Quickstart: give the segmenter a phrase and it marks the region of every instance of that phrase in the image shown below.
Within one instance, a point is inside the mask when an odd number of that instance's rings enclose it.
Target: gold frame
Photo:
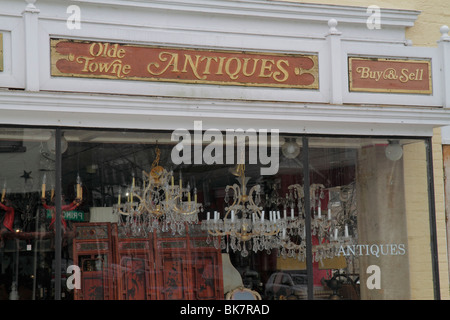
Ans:
[[[306,72],[299,70],[297,75],[304,73],[308,73],[314,75],[314,82],[309,85],[286,85],[280,84],[244,83],[233,81],[216,81],[198,80],[168,79],[153,77],[141,77],[131,76],[120,79],[114,76],[106,75],[95,75],[85,74],[63,73],[56,68],[56,62],[61,59],[65,59],[72,60],[74,57],[70,55],[59,54],[55,49],[57,43],[61,41],[69,41],[83,43],[99,42],[100,41],[82,40],[77,40],[58,38],[50,38],[51,64],[51,76],[58,77],[90,78],[99,79],[130,80],[134,80],[156,82],[167,82],[178,83],[199,84],[220,85],[235,86],[258,87],[283,88],[319,90],[319,77],[318,54],[316,53],[305,54],[261,52],[251,51],[221,50],[215,50],[199,48],[165,47],[159,46],[131,44],[122,44],[123,46],[127,46],[151,48],[159,48],[176,49],[195,52],[196,50],[207,51],[217,53],[223,52],[230,53],[240,53],[244,52],[250,54],[259,55],[257,54],[279,57],[292,56],[307,57],[314,61],[314,67]]]
[[[394,93],[417,94],[421,94],[432,95],[433,91],[432,80],[431,59],[407,59],[385,58],[368,57],[356,56],[348,56],[348,70],[349,92],[363,92],[386,93]],[[398,89],[374,88],[353,88],[352,67],[351,61],[356,59],[361,60],[372,60],[389,62],[397,62],[420,63],[427,63],[428,67],[429,77],[429,90]]]

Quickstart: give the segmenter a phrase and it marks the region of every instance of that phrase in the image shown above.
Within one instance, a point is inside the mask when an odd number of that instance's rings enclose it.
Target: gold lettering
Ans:
[[[267,78],[271,77],[273,72],[271,71],[272,67],[273,63],[274,65],[274,60],[270,59],[262,59],[261,71],[260,72],[259,77],[263,77]],[[270,73],[268,74],[266,74],[266,71],[270,71]],[[267,63],[272,63],[269,65],[267,65]]]
[[[124,58],[125,54],[125,49],[119,49],[117,53],[117,58],[121,58],[120,59]]]
[[[376,77],[376,81],[378,82],[383,74],[383,71],[375,71]]]
[[[102,73],[108,73],[115,74],[119,78],[123,78],[125,74],[128,74],[131,70],[131,65],[124,65],[120,59],[116,59],[111,62],[98,62],[92,61],[96,58],[91,58],[83,56],[80,56],[76,58],[77,63],[84,64],[82,71],[85,72],[91,72],[93,73],[98,71]]]
[[[399,81],[404,82],[402,83],[408,82],[409,78],[408,71],[408,69],[405,69],[405,68],[401,70],[401,76],[399,77]]]
[[[361,74],[361,79],[365,79],[369,77],[369,73],[370,69],[369,67],[357,67],[356,72]]]
[[[116,60],[112,63],[99,63],[99,71],[102,72],[109,72],[109,71],[111,67],[114,63],[114,62],[119,61],[120,63],[120,60]]]
[[[90,64],[89,67],[89,71],[92,72],[96,72],[98,68],[98,64],[95,62],[94,62]]]
[[[189,63],[191,69],[197,79],[206,79],[206,76],[200,77],[199,73],[198,75],[198,70],[199,60],[201,56],[199,55],[195,55],[196,59],[195,64],[193,61],[191,56],[187,54],[184,54],[185,58],[185,61],[184,66],[181,72],[187,72],[187,64]]]
[[[124,77],[121,72],[122,70],[122,64],[120,60],[116,60],[111,63],[111,64],[113,68],[111,72],[112,73],[116,74],[119,78],[123,78]]]
[[[279,82],[283,82],[287,80],[289,76],[288,71],[281,65],[284,64],[285,64],[287,68],[289,66],[289,62],[286,60],[278,60],[276,64],[277,68],[281,71],[278,71],[274,72],[273,77],[275,81]],[[285,77],[279,78],[279,77],[282,73],[284,76]]]
[[[396,69],[392,68],[388,68],[384,70],[383,75],[383,79],[392,80],[396,80],[400,77],[397,74],[397,73]]]
[[[253,70],[249,73],[248,74],[247,67],[248,63],[250,59],[251,58],[243,58],[244,62],[243,66],[242,71],[244,75],[244,76],[248,77],[252,76],[255,72],[256,71],[257,63],[258,63],[260,59],[258,58],[253,58]]]
[[[95,56],[97,57],[101,55],[103,50],[103,45],[101,43],[97,43],[96,42],[92,43],[92,44],[89,49],[89,53],[93,56]],[[98,50],[97,53],[94,53],[94,52],[96,45],[98,46]]]
[[[242,64],[240,59],[236,58],[231,58],[226,62],[225,69],[225,70],[227,74],[230,78],[234,80],[238,79],[238,75],[240,72]],[[230,66],[232,62],[232,61],[236,61],[236,68],[233,73],[230,70]]]
[[[114,58],[118,58],[122,59],[125,55],[126,51],[122,48],[120,49],[118,48],[119,44],[115,44],[110,47],[108,43],[104,44],[96,42],[93,42],[89,48],[89,52],[91,56],[98,57],[100,56]]]
[[[82,56],[78,56],[80,57],[77,57],[76,61],[79,63],[83,63],[83,61],[80,61],[84,59],[85,60],[84,62],[84,66],[82,70],[84,72],[88,72],[89,70],[88,71],[89,62],[92,60],[94,60],[94,58],[90,58]]]
[[[205,56],[200,60],[203,61],[206,59],[206,63],[205,68],[203,74],[210,74],[210,68],[211,62],[213,59],[216,63],[217,61],[217,57],[211,57]]]
[[[117,57],[118,45],[119,44],[115,44],[108,50],[107,55],[108,56],[112,58],[116,58]]]
[[[131,66],[129,65],[124,65],[122,70],[123,74],[128,75],[131,71]]]
[[[159,60],[162,62],[166,62],[169,58],[164,56],[168,55],[170,56],[170,60],[166,66],[160,72],[154,71],[151,70],[151,67],[156,66],[154,67],[159,68],[160,64],[156,62],[152,62],[148,64],[147,69],[148,72],[153,75],[160,75],[167,71],[169,67],[173,66],[172,71],[173,72],[179,72],[178,67],[178,53],[162,52],[159,55]]]
[[[223,75],[223,71],[224,59],[225,61],[226,57],[219,57],[219,62],[218,71],[217,69],[216,75]]]

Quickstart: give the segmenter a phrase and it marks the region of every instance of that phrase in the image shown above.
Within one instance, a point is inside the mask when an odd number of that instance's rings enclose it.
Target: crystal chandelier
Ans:
[[[227,204],[223,218],[220,217],[220,213],[215,211],[212,217],[207,212],[207,219],[202,224],[202,229],[208,232],[208,241],[211,241],[211,235],[216,248],[220,247],[227,250],[240,251],[241,255],[245,257],[249,254],[249,249],[255,252],[279,247],[280,239],[286,226],[286,219],[281,217],[279,212],[271,211],[266,215],[261,205],[261,198],[260,194],[261,188],[259,184],[255,185],[248,190],[247,184],[250,178],[245,176],[245,164],[239,164],[233,174],[237,176],[238,184],[228,185],[225,189],[225,201]],[[231,196],[228,194],[232,192]]]
[[[119,215],[120,224],[124,227],[126,233],[136,236],[146,236],[148,232],[152,232],[158,230],[165,232],[170,231],[181,234],[184,230],[186,223],[191,224],[198,223],[198,214],[202,209],[202,204],[197,203],[197,191],[194,187],[192,198],[189,182],[184,188],[180,173],[179,183],[175,184],[173,172],[167,170],[159,165],[160,155],[160,151],[158,147],[156,149],[156,157],[149,172],[142,171],[142,186],[138,187],[135,183],[135,177],[133,176],[131,185],[127,191],[127,198],[125,203],[121,203],[121,193],[119,190],[118,203],[113,208]]]
[[[312,184],[310,187],[310,193],[311,235],[316,237],[318,243],[312,246],[313,260],[317,262],[325,258],[332,258],[338,255],[340,247],[344,245],[350,245],[356,241],[356,212],[353,207],[354,205],[354,184],[338,188],[334,192],[339,194],[339,205],[333,206],[329,197],[328,208],[326,216],[322,213],[321,200],[324,196],[325,187],[320,184]],[[280,244],[279,253],[282,257],[296,258],[301,261],[305,261],[306,257],[306,228],[303,187],[297,184],[288,187],[290,195],[286,195],[287,201],[284,202],[286,206],[291,208],[291,218],[288,222],[286,231],[287,237],[283,238]],[[297,215],[294,214],[294,210],[298,211]],[[328,193],[331,194],[330,188]]]

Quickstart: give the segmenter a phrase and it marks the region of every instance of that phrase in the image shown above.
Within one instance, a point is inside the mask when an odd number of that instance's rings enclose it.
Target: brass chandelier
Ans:
[[[232,173],[236,176],[239,184],[227,185],[225,189],[225,201],[227,205],[222,219],[220,213],[215,211],[212,217],[208,211],[206,220],[202,224],[202,229],[208,231],[208,242],[213,237],[215,247],[229,250],[230,248],[234,251],[240,251],[241,255],[245,257],[249,254],[249,250],[257,251],[274,249],[279,246],[280,240],[286,227],[286,219],[280,217],[279,212],[272,211],[266,216],[262,206],[260,206],[261,202],[260,194],[261,188],[259,184],[255,185],[248,190],[247,184],[250,178],[245,176],[245,164],[239,164]],[[229,194],[231,190],[231,197]]]
[[[191,197],[191,189],[189,183],[184,187],[181,177],[176,185],[174,181],[174,175],[172,171],[168,171],[163,167],[159,165],[161,151],[157,146],[156,151],[156,157],[149,172],[142,171],[142,186],[138,187],[135,183],[135,178],[133,175],[131,185],[127,191],[127,197],[124,203],[121,202],[121,193],[119,190],[118,203],[114,205],[114,209],[119,215],[120,224],[124,226],[125,232],[134,236],[145,236],[149,232],[159,230],[163,232],[172,231],[173,234],[177,233],[181,234],[184,230],[186,223],[191,224],[198,223],[198,214],[202,209],[202,205],[197,202],[197,192],[195,188]]]
[[[280,244],[279,251],[279,255],[283,257],[295,258],[301,261],[305,261],[306,257],[306,221],[304,213],[308,212],[311,216],[311,236],[315,236],[318,244],[314,244],[312,250],[313,256],[313,260],[317,262],[327,258],[332,258],[338,255],[340,247],[352,244],[357,240],[356,225],[356,210],[353,208],[355,199],[354,198],[355,193],[354,184],[336,188],[333,192],[339,194],[339,205],[333,205],[330,198],[326,214],[322,213],[321,202],[321,198],[323,200],[325,187],[321,184],[312,184],[310,187],[310,207],[308,211],[304,206],[304,197],[303,186],[295,184],[288,187],[290,195],[285,198],[289,200],[284,203],[291,209],[291,219],[287,226],[287,237],[284,237]],[[298,211],[297,215],[294,214],[294,210]],[[333,191],[329,189],[329,194]]]

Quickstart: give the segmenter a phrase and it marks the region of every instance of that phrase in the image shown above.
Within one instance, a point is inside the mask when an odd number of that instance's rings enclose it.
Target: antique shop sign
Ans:
[[[96,78],[107,79],[132,80],[175,82],[228,85],[280,87],[289,88],[318,89],[318,55],[260,53],[189,49],[134,45],[114,43],[70,40],[64,39],[51,39],[51,76]]]
[[[431,60],[412,60],[390,59],[371,58],[349,57],[349,91],[371,92],[394,93],[425,94],[432,94],[431,66]]]

